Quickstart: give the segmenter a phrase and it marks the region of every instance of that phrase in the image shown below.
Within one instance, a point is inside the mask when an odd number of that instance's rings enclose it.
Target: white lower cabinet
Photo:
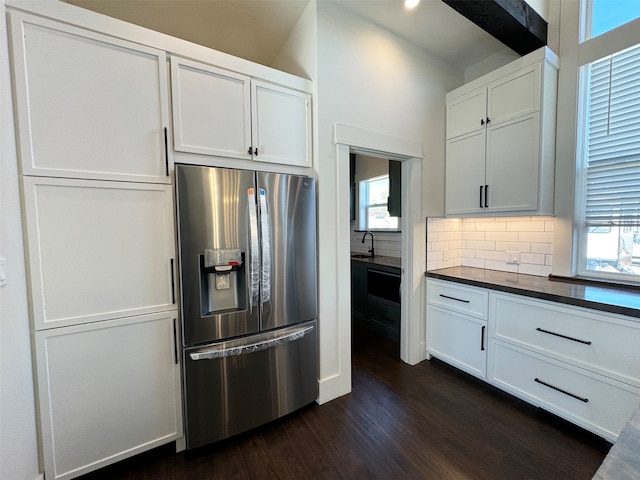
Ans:
[[[481,378],[486,378],[487,313],[488,307],[487,302],[488,294],[485,290],[437,280],[428,279],[427,284],[427,343],[428,353],[468,373]]]
[[[429,322],[428,350],[430,354],[468,373],[481,378],[486,378],[486,322],[467,316],[444,310],[437,307],[428,306],[427,311]]]
[[[640,389],[550,358],[510,345],[490,340],[490,355],[488,363],[488,379],[490,383],[513,394],[518,397],[568,420],[613,442],[620,432],[640,401]]]
[[[181,401],[176,332],[177,310],[166,312],[35,332],[37,376],[42,444],[46,479],[69,479],[174,440],[182,435]]]
[[[542,300],[429,278],[427,282],[427,343],[428,353],[530,403],[553,413],[613,442],[640,401],[640,323],[628,317]]]

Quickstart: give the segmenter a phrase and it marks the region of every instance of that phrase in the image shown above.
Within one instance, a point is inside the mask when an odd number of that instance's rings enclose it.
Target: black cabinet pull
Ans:
[[[167,127],[164,127],[164,142],[165,158],[165,162],[166,176],[169,176],[169,169],[168,148],[168,132]]]
[[[251,155],[252,155],[253,151],[253,147],[252,149],[251,145],[248,149],[248,154]]]
[[[570,340],[576,342],[581,343],[587,345],[591,345],[592,343],[591,341],[587,341],[568,336],[554,332],[543,329],[538,327],[536,330],[537,331]]]
[[[177,331],[176,318],[174,318],[173,321],[173,326],[174,346],[174,360],[175,364],[178,364],[178,360]]]
[[[171,292],[172,304],[176,304],[175,293],[175,289],[174,268],[174,261],[173,257],[170,261],[171,279]]]
[[[483,208],[483,190],[484,186],[481,185],[480,187],[479,202],[479,207],[482,208]]]
[[[488,202],[488,191],[489,185],[485,185],[484,202],[484,207],[487,208],[489,207]]]
[[[257,156],[258,156],[258,149],[256,146],[254,149],[254,155]]]
[[[571,397],[581,401],[585,403],[586,403],[590,400],[587,398],[581,397],[572,393],[543,381],[538,378],[535,378],[534,381],[547,387],[557,391]]]
[[[484,337],[486,326],[482,326],[481,329],[481,351],[483,351],[485,350]]]
[[[489,124],[491,120],[490,119],[488,116],[486,119],[487,126]]]
[[[484,119],[481,119],[480,124],[482,125],[486,124],[485,123]]]
[[[449,296],[443,294],[439,294],[439,296],[445,298],[453,300],[464,303],[470,303],[470,301]]]

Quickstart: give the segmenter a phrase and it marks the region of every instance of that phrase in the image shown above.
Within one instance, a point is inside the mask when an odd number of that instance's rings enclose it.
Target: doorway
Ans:
[[[403,187],[401,179],[401,161],[350,152],[350,201],[351,309],[352,359],[357,346],[366,338],[368,343],[389,340],[395,344],[396,358],[400,357],[399,350],[402,301],[400,293],[401,281],[401,239],[402,233],[401,200]]]
[[[341,191],[348,192],[350,155],[352,153],[400,161],[402,174],[402,213],[401,258],[401,295],[402,301],[400,331],[400,358],[405,362],[413,365],[426,358],[424,315],[423,281],[426,262],[425,241],[425,220],[422,216],[422,143],[353,127],[338,124],[335,128],[335,142],[337,146],[337,159],[340,187]],[[349,265],[350,239],[348,234],[339,235],[338,258]],[[338,275],[339,291],[350,291],[350,275]],[[347,209],[341,209],[337,216],[342,228],[349,226]],[[350,322],[351,314],[340,316]],[[346,341],[351,342],[350,333]]]

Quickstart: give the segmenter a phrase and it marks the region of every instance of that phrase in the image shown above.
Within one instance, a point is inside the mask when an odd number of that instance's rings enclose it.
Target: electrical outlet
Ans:
[[[520,252],[514,251],[507,251],[507,256],[506,263],[509,264],[519,264],[520,260]]]
[[[7,282],[6,269],[6,260],[4,257],[0,257],[0,287],[5,286]]]

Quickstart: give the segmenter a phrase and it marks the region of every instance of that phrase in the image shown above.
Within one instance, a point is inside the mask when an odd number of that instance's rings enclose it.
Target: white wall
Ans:
[[[425,147],[423,167],[423,212],[442,213],[444,196],[444,127],[445,93],[462,83],[463,73],[454,71],[446,64],[396,36],[350,13],[338,5],[330,2],[319,2],[318,7],[318,75],[316,82],[318,102],[317,161],[319,201],[320,355],[321,403],[350,391],[350,311],[349,296],[336,291],[335,280],[342,272],[348,274],[348,264],[344,269],[343,258],[348,262],[348,252],[339,252],[335,218],[339,208],[347,209],[349,204],[337,205],[339,182],[348,182],[348,176],[340,179],[338,172],[349,172],[347,168],[337,166],[337,149],[333,139],[334,125],[338,123],[422,142]]]
[[[13,122],[6,29],[6,18],[3,14],[0,23],[0,240],[0,256],[6,257],[7,285],[0,288],[0,480],[33,480],[39,473],[33,380],[32,373],[25,268],[18,184],[17,163]]]

